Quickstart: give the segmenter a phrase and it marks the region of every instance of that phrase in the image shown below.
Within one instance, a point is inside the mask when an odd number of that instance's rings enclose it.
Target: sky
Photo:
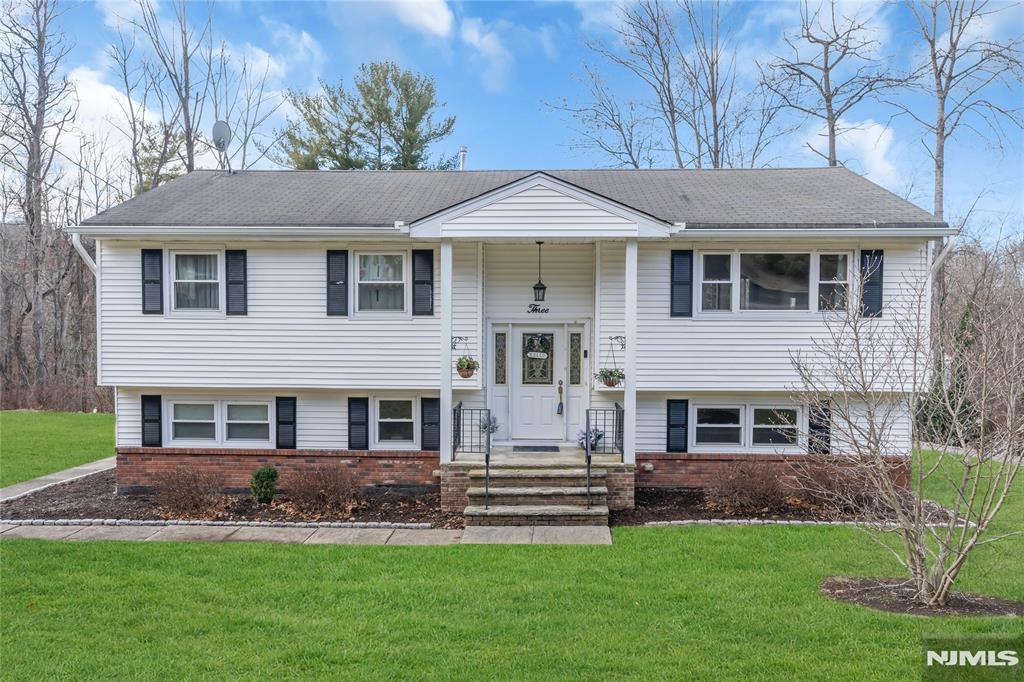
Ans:
[[[263,2],[233,0],[214,3],[214,34],[238,52],[268,65],[272,89],[313,89],[319,79],[349,83],[361,62],[392,59],[404,67],[435,76],[444,113],[456,116],[455,133],[434,151],[451,155],[464,145],[468,146],[467,169],[533,169],[602,167],[610,165],[608,158],[572,146],[575,136],[566,117],[545,104],[563,99],[578,103],[585,98],[578,79],[584,61],[597,66],[611,88],[625,98],[642,95],[634,80],[619,68],[602,61],[586,45],[591,40],[615,41],[616,5],[597,1],[462,2],[443,0],[415,2]],[[1000,144],[964,128],[947,148],[946,215],[951,221],[974,206],[974,219],[983,224],[1020,226],[1024,212],[1024,134],[1010,126]],[[895,117],[891,105],[866,100],[845,118],[849,129],[839,141],[839,159],[851,169],[930,210],[932,203],[932,165],[920,131],[908,117]],[[62,25],[73,46],[66,70],[78,89],[80,129],[116,139],[117,92],[105,49],[133,9],[125,0],[104,0],[68,6]],[[753,77],[758,62],[766,63],[786,49],[781,37],[799,27],[799,5],[794,2],[736,2],[726,3],[735,20],[740,78]],[[907,8],[887,3],[843,1],[843,7],[870,22],[880,57],[899,68],[914,60],[919,39]],[[824,163],[806,144],[822,146],[815,121],[794,121],[801,126],[772,149],[771,165],[806,167]],[[1018,4],[978,29],[995,38],[1024,32],[1024,10]],[[1024,107],[1024,88],[994,94],[1003,106]],[[925,93],[901,95],[924,116],[935,108]],[[272,122],[281,124],[288,110],[282,109]]]

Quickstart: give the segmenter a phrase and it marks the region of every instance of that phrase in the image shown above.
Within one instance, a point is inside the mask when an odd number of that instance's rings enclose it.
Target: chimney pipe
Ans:
[[[459,170],[465,170],[465,163],[468,150],[466,146],[462,145],[459,151]]]

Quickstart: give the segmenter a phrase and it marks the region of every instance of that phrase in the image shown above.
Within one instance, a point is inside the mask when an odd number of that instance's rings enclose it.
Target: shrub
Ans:
[[[739,462],[716,470],[705,493],[705,500],[708,506],[716,510],[736,514],[755,514],[774,511],[785,506],[788,492],[780,479],[777,467],[765,462]]]
[[[828,514],[837,518],[851,516],[864,518],[889,516],[888,510],[883,509],[877,492],[864,471],[852,466],[843,466],[837,463],[827,462],[812,462],[795,470],[799,489],[797,496],[810,504],[820,507]],[[895,476],[899,474],[894,465],[890,475]]]
[[[359,489],[350,473],[341,466],[320,465],[302,469],[290,475],[287,480],[286,490],[289,498],[298,511],[307,514],[344,513],[351,511],[359,496]]]
[[[251,478],[250,487],[253,496],[258,502],[265,503],[271,502],[276,494],[276,484],[278,477],[278,472],[276,468],[270,465],[266,465],[259,468],[254,471]]]
[[[203,469],[195,467],[182,467],[175,470],[159,474],[155,481],[157,488],[156,495],[158,504],[168,515],[178,517],[192,517],[208,515],[217,507],[222,498],[221,490],[222,486],[219,477]]]

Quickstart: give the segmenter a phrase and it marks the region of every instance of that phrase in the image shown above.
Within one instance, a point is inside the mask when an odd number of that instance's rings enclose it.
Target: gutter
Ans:
[[[949,255],[951,253],[956,242],[956,235],[950,235],[946,240],[945,245],[935,258],[931,266],[931,270],[932,276],[936,274],[944,261]]]
[[[733,237],[768,238],[781,237],[884,237],[952,237],[957,233],[957,229],[942,227],[915,228],[881,227],[838,228],[704,228],[686,227],[685,230],[678,231],[675,236],[698,239],[702,238]]]
[[[93,273],[95,275],[97,271],[97,265],[95,261],[85,248],[81,241],[81,234],[75,231],[72,235],[72,244],[87,266]]]

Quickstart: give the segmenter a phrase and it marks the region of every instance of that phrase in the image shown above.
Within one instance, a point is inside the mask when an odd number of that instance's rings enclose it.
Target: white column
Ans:
[[[627,239],[626,244],[625,260],[624,305],[625,309],[624,318],[626,343],[624,367],[625,376],[624,389],[624,406],[623,459],[625,463],[635,463],[636,421],[637,400],[636,396],[637,310],[637,276],[638,270],[637,259],[638,245],[636,239]]]
[[[451,344],[453,328],[452,302],[453,276],[453,267],[452,244],[450,239],[442,239],[441,243],[439,284],[441,289],[440,359],[440,424],[441,442],[440,459],[442,463],[451,462],[453,458],[452,443],[452,412],[453,408],[452,387],[452,369],[453,353]]]

